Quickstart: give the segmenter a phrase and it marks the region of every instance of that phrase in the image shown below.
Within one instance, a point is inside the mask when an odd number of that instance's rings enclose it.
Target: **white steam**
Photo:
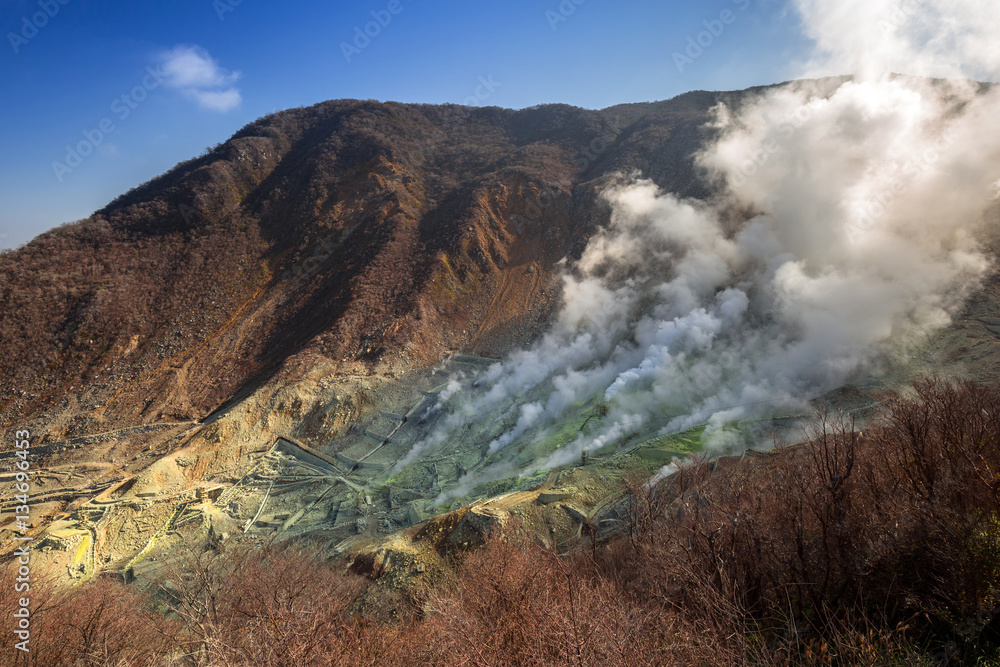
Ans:
[[[540,342],[490,369],[481,382],[490,388],[452,413],[423,447],[444,442],[450,430],[508,404],[511,427],[487,446],[490,455],[560,422],[573,406],[598,396],[609,403],[601,428],[527,467],[529,472],[565,464],[666,419],[665,433],[707,423],[707,444],[725,446],[728,421],[802,407],[806,400],[842,385],[881,359],[898,360],[929,334],[945,326],[990,267],[978,243],[985,212],[997,195],[1000,136],[993,119],[1000,117],[1000,94],[963,81],[941,81],[884,74],[905,68],[913,75],[950,74],[993,76],[1000,68],[1000,15],[986,2],[943,0],[901,5],[883,0],[793,0],[818,48],[812,67],[837,67],[859,74],[853,81],[796,83],[766,93],[737,108],[717,107],[713,124],[719,138],[696,158],[721,193],[713,203],[680,200],[637,177],[604,193],[614,210],[609,225],[592,239],[579,261],[564,275],[564,307],[551,331]],[[442,502],[497,474],[488,469],[467,476]],[[516,399],[544,386],[548,398],[519,405]]]
[[[877,79],[890,72],[907,73],[911,75],[992,80],[1000,69],[1000,14],[991,0],[843,0],[836,2],[826,0],[791,0],[800,17],[805,35],[815,41],[815,54],[804,75],[853,73],[865,79]]]

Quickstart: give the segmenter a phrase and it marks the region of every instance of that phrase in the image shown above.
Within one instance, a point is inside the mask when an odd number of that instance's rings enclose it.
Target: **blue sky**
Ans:
[[[738,89],[792,78],[810,50],[793,13],[785,11],[783,0],[710,0],[698,3],[655,0],[507,0],[503,2],[399,0],[265,2],[261,0],[179,0],[143,3],[101,0],[0,0],[0,248],[18,246],[52,226],[86,217],[119,194],[222,141],[249,122],[272,111],[339,98],[493,105],[518,108],[556,101],[594,109],[625,102],[661,100],[694,89]],[[706,47],[687,49],[698,36]]]

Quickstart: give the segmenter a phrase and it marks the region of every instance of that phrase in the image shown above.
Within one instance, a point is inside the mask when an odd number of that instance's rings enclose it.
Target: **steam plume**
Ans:
[[[721,194],[713,202],[683,201],[634,174],[604,193],[614,209],[609,226],[597,235],[564,277],[565,307],[544,339],[490,369],[481,382],[489,388],[450,416],[431,440],[443,443],[448,430],[542,386],[552,387],[545,399],[517,405],[513,426],[488,445],[490,455],[559,421],[574,404],[600,395],[609,405],[603,427],[529,466],[528,472],[571,462],[585,449],[597,450],[668,416],[662,433],[707,423],[707,443],[725,447],[727,421],[803,406],[805,400],[841,385],[882,360],[901,360],[914,345],[945,325],[990,267],[978,244],[984,215],[997,193],[1000,95],[962,78],[934,81],[924,75],[992,77],[1000,68],[999,15],[985,2],[944,0],[900,5],[881,0],[794,0],[807,34],[817,41],[809,72],[846,68],[855,78],[791,84],[768,92],[738,108],[717,107],[712,124],[718,136],[696,159]],[[494,473],[488,470],[472,476],[446,500]],[[888,74],[907,65],[910,77]]]

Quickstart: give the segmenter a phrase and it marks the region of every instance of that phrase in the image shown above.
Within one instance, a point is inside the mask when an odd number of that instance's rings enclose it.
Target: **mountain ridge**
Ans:
[[[71,387],[121,384],[113,391],[94,391],[82,401],[93,414],[58,434],[67,436],[135,421],[204,417],[253,381],[267,376],[325,334],[324,355],[366,365],[379,360],[399,337],[393,329],[414,312],[435,321],[418,332],[416,358],[427,365],[451,348],[500,354],[531,339],[529,332],[507,341],[506,316],[488,312],[499,290],[531,303],[547,290],[542,309],[555,307],[554,264],[579,249],[601,220],[581,211],[599,210],[596,183],[624,170],[652,171],[657,151],[678,135],[696,136],[719,94],[692,93],[672,101],[594,112],[558,105],[520,111],[340,100],[271,115],[251,123],[215,149],[125,193],[86,220],[50,231],[21,249],[0,256],[4,374],[20,384],[0,397],[0,414],[7,428],[58,408]],[[692,167],[678,169],[676,156],[689,154],[689,145],[676,146],[658,178],[662,187],[704,195]],[[485,279],[489,284],[475,306],[495,341],[469,340],[470,319],[461,314],[456,297]],[[263,339],[231,332],[275,317],[288,315],[289,327],[274,325]],[[517,240],[516,226],[551,234],[541,255]],[[513,260],[538,273],[530,282],[517,277],[506,288],[506,269]],[[225,363],[200,349],[212,346],[213,335],[240,363]],[[203,363],[222,386],[219,390],[187,389],[206,384],[198,375]],[[511,306],[528,327],[541,324],[526,308]],[[386,321],[381,329],[360,324],[373,318]],[[439,312],[435,299],[453,302]]]

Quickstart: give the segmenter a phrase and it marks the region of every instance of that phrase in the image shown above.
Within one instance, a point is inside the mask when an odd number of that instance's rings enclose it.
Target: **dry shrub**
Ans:
[[[185,644],[186,664],[205,665],[267,665],[296,667],[310,665],[394,665],[394,642],[400,627],[353,612],[369,585],[363,578],[345,574],[326,564],[317,550],[288,547],[280,550],[252,551],[246,548],[189,553],[183,561],[175,565],[171,575],[180,583],[167,592],[173,599],[173,607],[188,632]]]
[[[606,551],[605,572],[624,572],[632,592],[646,591],[662,604],[701,618],[721,632],[758,636],[763,642],[745,654],[756,661],[772,661],[780,654],[803,660],[814,644],[845,655],[864,637],[890,636],[901,652],[915,640],[950,655],[967,657],[994,646],[1000,564],[1000,399],[994,391],[974,384],[918,381],[912,394],[883,396],[884,412],[861,432],[850,423],[821,416],[810,444],[783,450],[766,460],[750,459],[709,472],[709,465],[695,465],[662,485],[655,500],[662,512],[654,528],[639,526],[642,539],[623,539]]]
[[[12,652],[3,653],[2,664],[61,665],[630,665],[926,665],[984,663],[997,657],[1000,598],[1000,397],[987,387],[925,380],[911,394],[883,396],[884,411],[861,431],[846,421],[820,416],[810,442],[762,458],[698,460],[657,485],[638,479],[616,510],[629,528],[610,542],[589,544],[562,556],[517,539],[517,530],[492,537],[480,551],[455,556],[450,582],[409,601],[322,561],[320,552],[293,548],[253,552],[244,547],[194,552],[175,562],[160,596],[173,611],[155,614],[136,592],[107,581],[56,594],[41,581],[33,584],[32,661],[17,663]],[[13,569],[0,575],[0,606],[14,609]],[[12,617],[0,617],[0,629],[10,637]]]
[[[103,579],[87,583],[73,589],[57,591],[45,575],[33,573],[30,592],[15,592],[15,566],[6,565],[0,573],[0,607],[4,612],[0,619],[0,628],[5,644],[0,652],[0,665],[50,667],[69,665],[78,667],[159,665],[174,649],[178,629],[175,624],[149,609],[148,599],[137,591],[114,581]],[[14,648],[15,619],[10,615],[20,606],[15,604],[19,597],[30,597],[30,653],[25,653]]]
[[[485,549],[464,560],[453,585],[433,592],[425,604],[427,616],[415,631],[421,636],[414,647],[420,664],[521,665],[586,665],[709,664],[726,655],[694,624],[688,622],[679,614],[625,594],[615,578],[602,576],[585,555],[561,556],[536,546],[517,542],[513,537],[498,535],[491,539]]]

